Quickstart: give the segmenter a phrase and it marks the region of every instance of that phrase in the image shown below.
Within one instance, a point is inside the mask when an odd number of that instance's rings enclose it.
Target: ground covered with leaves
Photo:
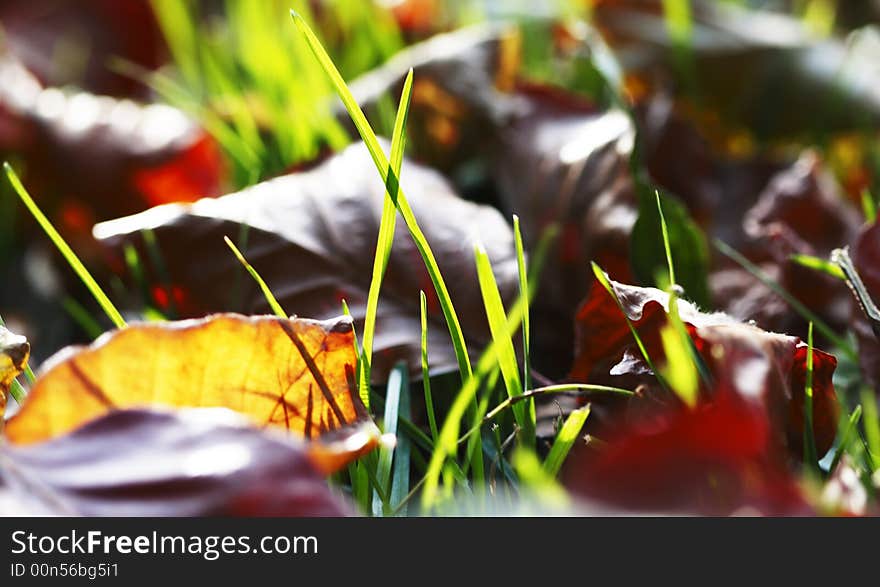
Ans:
[[[871,515],[880,512],[880,309],[880,239],[874,194],[880,193],[880,13],[873,3],[836,1],[574,0],[541,3],[317,0],[88,2],[0,3],[0,154],[7,161],[0,194],[0,339],[0,514],[305,516],[687,514],[710,515]]]

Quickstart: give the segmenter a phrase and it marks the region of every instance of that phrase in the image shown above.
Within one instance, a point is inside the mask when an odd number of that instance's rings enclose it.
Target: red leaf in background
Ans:
[[[679,301],[679,311],[714,382],[710,389],[702,390],[705,397],[727,392],[755,405],[775,435],[764,449],[781,463],[787,453],[800,459],[803,430],[803,402],[805,390],[806,345],[796,337],[767,332],[753,326],[739,323],[724,314],[705,314],[685,301]],[[642,382],[654,383],[641,357],[635,357],[634,343],[623,315],[613,299],[597,280],[578,314],[576,356],[571,375],[577,381],[621,384],[621,377],[628,377],[627,384],[632,386]],[[658,364],[663,358],[662,346],[659,342],[659,330],[665,323],[669,297],[663,291],[611,282],[626,313],[646,345],[649,356]],[[813,395],[814,432],[818,449],[822,455],[830,448],[836,433],[838,408],[832,378],[837,360],[826,352],[814,350]]]
[[[219,195],[223,183],[224,165],[218,146],[208,135],[180,111],[165,105],[141,105],[130,101],[78,92],[65,92],[55,88],[45,88],[15,59],[7,55],[0,58],[0,151],[12,152],[21,161],[29,187],[44,198],[61,202],[65,210],[73,207],[82,218],[73,226],[61,226],[72,230],[99,220],[139,211],[157,203],[173,201],[190,201],[199,197]]]
[[[354,511],[332,493],[324,478],[311,464],[301,441],[255,428],[239,415],[225,409],[192,409],[169,412],[134,410],[113,412],[67,435],[45,442],[24,447],[0,446],[0,489],[4,481],[15,499],[15,510],[2,513],[15,515],[32,514],[111,516],[345,516]]]
[[[57,0],[33,2],[22,2],[18,0],[1,0],[0,15],[6,47],[47,86],[59,86],[73,85],[94,93],[114,96],[146,98],[149,91],[138,80],[110,70],[109,63],[112,58],[122,58],[148,70],[154,70],[162,64],[166,53],[165,44],[148,0]]]

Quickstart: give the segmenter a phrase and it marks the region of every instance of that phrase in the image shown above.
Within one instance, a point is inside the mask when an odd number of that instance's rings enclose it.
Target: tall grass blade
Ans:
[[[107,296],[76,255],[36,204],[23,185],[14,170],[8,162],[4,162],[3,166],[10,183],[22,201],[59,251],[93,296],[106,314],[117,328],[125,328],[126,323],[121,314],[115,307]]]
[[[403,190],[399,188],[399,178],[391,169],[390,164],[366,118],[331,59],[305,20],[296,11],[291,11],[294,22],[306,40],[315,57],[328,77],[344,105],[367,148],[386,187],[388,194],[398,193],[394,203],[402,216],[417,248],[424,262],[437,294],[451,336],[463,382],[467,381],[473,372],[467,350],[466,342],[446,285],[432,250],[409,205]]]
[[[389,190],[385,195],[366,308],[362,345],[363,350],[359,378],[359,392],[364,405],[369,409],[369,391],[375,324],[380,290],[392,249],[397,214],[395,203],[398,194]],[[399,178],[405,149],[406,138],[405,129],[412,92],[413,72],[411,68],[405,81],[394,125],[391,146],[391,172]],[[396,190],[399,186],[393,185],[391,189]]]
[[[670,241],[668,228],[663,211],[659,191],[655,190],[656,203],[660,221],[661,230],[668,268],[669,287],[677,283],[675,273]]]
[[[520,298],[525,301],[522,318],[523,356],[523,376],[522,383],[524,389],[531,389],[530,334],[530,309],[529,309],[531,297],[529,293],[529,283],[519,217],[514,215],[513,220],[515,243],[517,259]]]

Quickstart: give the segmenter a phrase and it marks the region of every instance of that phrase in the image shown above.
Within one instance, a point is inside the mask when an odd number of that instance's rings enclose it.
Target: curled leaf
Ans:
[[[66,349],[48,361],[21,410],[7,424],[6,437],[15,444],[29,444],[53,438],[112,411],[140,406],[225,407],[242,413],[261,426],[286,429],[297,436],[324,441],[314,449],[316,465],[331,472],[377,445],[377,434],[354,389],[355,357],[351,320],[344,318],[326,322],[222,314],[203,319],[168,323],[143,323],[106,334],[88,347]]]
[[[319,469],[315,467],[309,454],[309,442],[252,427],[246,418],[225,409],[203,408],[171,411],[123,410],[110,412],[71,433],[29,446],[0,445],[0,481],[4,481],[16,503],[5,506],[14,514],[125,516],[343,516],[353,511],[332,493]]]
[[[722,390],[754,405],[767,421],[774,435],[765,447],[779,461],[785,460],[787,453],[795,457],[802,451],[807,345],[796,337],[764,331],[754,326],[741,323],[722,313],[706,314],[687,302],[678,300],[678,310],[699,355],[707,368],[711,383],[701,393],[707,399]],[[654,384],[653,376],[643,360],[633,352],[634,342],[623,314],[609,293],[597,282],[578,313],[576,358],[571,374],[575,380],[621,385],[619,377],[629,378],[627,385]],[[668,294],[656,289],[631,286],[611,281],[612,286],[625,313],[642,339],[653,362],[661,364],[664,356],[660,333],[667,320]],[[831,355],[814,349],[813,394],[813,426],[818,450],[823,454],[830,448],[836,433],[838,409],[832,377],[838,361]]]

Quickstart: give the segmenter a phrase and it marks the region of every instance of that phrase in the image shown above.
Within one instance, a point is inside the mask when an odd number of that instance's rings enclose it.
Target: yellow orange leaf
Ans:
[[[54,438],[114,410],[147,406],[196,407],[225,407],[247,415],[258,425],[283,428],[311,440],[313,460],[318,468],[328,473],[376,446],[378,433],[357,396],[354,378],[356,362],[351,321],[346,317],[324,322],[263,316],[249,317],[233,314],[219,314],[204,319],[161,323],[141,323],[104,335],[89,347],[66,349],[50,360],[44,373],[39,377],[20,412],[7,423],[6,435],[12,443],[27,444]]]
[[[22,371],[27,363],[30,348],[25,338],[19,335],[15,335],[4,327],[0,325],[0,430],[2,430],[2,420],[7,401],[7,394],[13,381]]]

